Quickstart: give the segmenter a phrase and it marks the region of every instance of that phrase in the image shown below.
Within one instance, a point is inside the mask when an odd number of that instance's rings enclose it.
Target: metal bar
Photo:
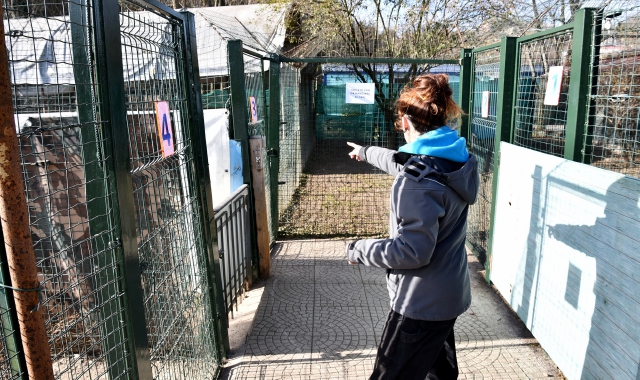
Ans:
[[[224,302],[225,312],[228,312],[228,286],[226,278],[227,278],[228,269],[226,266],[225,254],[228,249],[227,244],[227,238],[224,227],[228,222],[228,209],[226,207],[220,211],[216,211],[215,218],[217,237],[219,247],[220,259],[219,263],[221,275],[222,291]]]
[[[555,28],[550,29],[538,32],[533,34],[518,38],[518,43],[522,43],[538,39],[547,38],[555,34],[560,34],[568,31],[573,29],[575,24],[575,17],[574,21]],[[577,11],[576,14],[577,16]]]
[[[590,75],[591,57],[591,47],[595,16],[597,10],[593,8],[584,8],[576,12],[574,20],[575,27],[573,32],[571,70],[571,81],[569,87],[564,158],[582,163],[584,153],[583,149],[585,141],[586,126],[589,118],[591,95],[593,88]]]
[[[248,130],[248,113],[242,47],[242,41],[238,40],[232,40],[228,42],[228,56],[229,78],[231,92],[232,120],[233,128],[230,128],[233,132],[232,138],[240,142],[243,166],[243,182],[249,185],[249,209],[254,211],[254,203],[252,191],[252,180],[251,175],[249,139]],[[249,212],[250,224],[250,235],[253,271],[257,276],[259,268],[258,265],[259,259],[258,255],[255,218],[254,214]]]
[[[588,106],[589,113],[582,152],[582,163],[588,164],[592,163],[594,128],[596,124],[596,116],[597,110],[596,106],[599,92],[598,86],[600,70],[600,51],[602,40],[602,26],[604,13],[602,8],[595,15],[595,24],[593,32],[593,37],[591,53],[590,82],[591,89],[590,94],[590,100]]]
[[[496,146],[495,155],[499,151],[499,141],[512,142],[512,134],[513,106],[515,99],[516,85],[517,87],[516,78],[518,73],[517,44],[518,40],[514,37],[503,37],[501,42],[500,53],[500,74],[498,86],[498,98],[496,134]]]
[[[249,160],[249,137],[247,128],[248,122],[248,117],[247,100],[245,87],[244,64],[242,53],[242,41],[238,40],[228,41],[228,65],[230,73],[231,100],[232,108],[233,135],[230,137],[241,142],[243,169],[243,175],[244,183],[250,184],[251,180]]]
[[[516,96],[515,92],[518,58],[517,60],[518,40],[514,37],[503,37],[500,44],[500,71],[498,87],[497,116],[495,136],[492,190],[492,198],[490,216],[490,224],[485,266],[486,270],[485,275],[485,280],[490,284],[491,276],[492,251],[494,234],[497,191],[500,163],[500,141],[512,142],[512,122],[513,106]]]
[[[221,260],[221,266],[223,273],[225,306],[226,314],[230,313],[234,316],[234,305],[237,310],[238,301],[244,292],[244,280],[247,274],[247,260],[244,256],[246,252],[246,245],[241,242],[245,235],[245,228],[247,221],[244,219],[245,213],[237,207],[238,201],[244,204],[249,194],[249,189],[247,185],[243,185],[230,196],[225,199],[219,206],[215,208],[215,217],[218,234],[223,243],[221,245],[224,249],[224,254]]]
[[[22,344],[19,329],[19,325],[17,317],[14,298],[10,296],[9,290],[4,288],[0,288],[0,321],[8,360],[12,379],[22,378],[27,375],[25,357],[22,351]],[[10,278],[10,272],[7,260],[6,250],[4,244],[0,244],[0,283],[6,285],[12,286]],[[4,241],[4,237],[2,233],[2,229],[0,229],[0,241]]]
[[[160,2],[156,0],[127,0],[127,2],[132,3],[144,9],[159,13],[169,18],[177,19],[183,21],[183,16],[179,12]]]
[[[470,138],[469,117],[471,101],[471,97],[473,93],[471,89],[473,72],[472,69],[472,53],[471,49],[464,49],[461,51],[460,68],[460,80],[459,105],[463,111],[463,115],[461,116],[460,129],[460,136],[465,137],[469,144]]]
[[[92,86],[93,81],[89,47],[93,45],[88,35],[89,15],[86,0],[78,0],[69,2],[71,27],[76,95],[78,108],[78,121],[82,126],[80,132],[83,145],[82,153],[84,169],[88,219],[91,233],[94,236],[106,233],[112,229],[109,218],[110,212],[105,201],[107,190],[104,186],[106,174],[101,161],[97,159],[101,154],[101,140],[98,130],[94,124],[96,111],[95,106],[96,101]],[[100,325],[108,371],[111,377],[115,379],[128,370],[126,361],[120,360],[125,355],[126,337],[123,329],[113,327],[129,323],[123,313],[116,312],[124,309],[119,295],[123,290],[118,282],[109,276],[111,271],[101,270],[96,277],[92,276],[93,288],[97,291],[98,299],[103,301],[99,309],[101,321]],[[116,267],[116,259],[114,250],[110,248],[106,239],[91,239],[92,249],[97,255],[99,269]],[[107,286],[114,281],[115,286]]]
[[[13,117],[14,113],[4,26],[0,26],[0,216],[7,263],[11,280],[11,286],[21,291],[13,291],[13,295],[27,371],[30,379],[35,380],[53,379],[53,371],[49,345],[43,317],[43,312],[40,307],[40,286],[37,275],[36,261],[30,229],[26,197],[17,135]],[[0,5],[0,19],[4,20],[4,9]]]
[[[279,190],[279,170],[280,156],[279,158],[280,146],[279,132],[280,124],[280,63],[274,60],[270,62],[269,71],[269,111],[266,137],[267,141],[266,143],[269,175],[270,181],[270,193],[271,201],[270,205],[271,211],[271,221],[270,219],[271,229],[275,239],[277,241],[279,224],[279,198],[278,194]]]
[[[476,64],[475,54],[471,50],[469,60],[466,72],[463,73],[462,66],[465,60],[461,60],[460,92],[459,96],[462,97],[464,93],[464,88],[468,90],[467,102],[466,106],[468,110],[461,116],[466,118],[466,122],[461,125],[461,127],[465,127],[466,130],[460,130],[460,135],[466,138],[468,147],[471,146],[473,137],[473,123],[474,101],[475,82]],[[468,86],[463,86],[463,80],[468,80]],[[466,75],[463,79],[462,74]]]
[[[244,47],[242,51],[243,53],[243,54],[254,57],[260,59],[270,59],[270,57],[269,55],[259,54],[258,52],[245,48]]]
[[[188,87],[187,91],[192,117],[196,119],[190,123],[193,129],[193,144],[198,182],[197,187],[203,207],[203,219],[206,243],[204,248],[207,253],[207,278],[213,315],[212,316],[216,322],[213,333],[219,335],[219,340],[216,336],[212,337],[219,347],[216,353],[220,365],[229,350],[229,341],[227,327],[228,323],[226,313],[220,312],[224,309],[222,293],[222,282],[220,268],[219,246],[217,239],[217,231],[214,217],[215,211],[213,207],[211,183],[208,167],[208,162],[201,94],[200,81],[195,22],[193,14],[185,11],[180,13],[184,16],[185,58],[187,62],[187,81]]]
[[[136,209],[132,191],[133,187],[130,169],[131,162],[128,148],[129,142],[125,101],[122,51],[118,1],[97,1],[95,5],[96,45],[96,61],[100,87],[100,100],[104,107],[105,120],[109,120],[108,128],[105,128],[105,135],[111,143],[109,155],[112,159],[111,176],[115,180],[114,189],[117,194],[117,211],[114,216],[122,239],[120,244],[123,257],[124,291],[129,333],[129,349],[135,354],[131,358],[133,369],[132,378],[153,379],[146,322],[144,304],[144,298],[141,283],[141,274],[137,240],[135,215]]]
[[[229,207],[240,194],[248,192],[248,186],[247,184],[243,184],[230,195],[226,198],[217,206],[213,209],[215,215],[216,214],[217,214],[227,207]]]
[[[459,60],[433,59],[422,59],[418,58],[414,59],[388,58],[370,58],[364,57],[342,58],[324,58],[320,57],[308,58],[289,58],[285,56],[280,56],[278,61],[289,63],[333,63],[356,64],[433,64],[437,65],[452,64],[459,64]]]
[[[478,53],[483,52],[489,50],[496,49],[501,47],[501,43],[500,42],[476,48],[472,50],[472,53]]]
[[[237,234],[239,251],[244,253],[244,258],[243,258],[245,270],[245,277],[253,277],[252,265],[252,261],[251,261],[253,253],[251,250],[251,241],[247,230],[250,222],[248,210],[248,193],[239,200],[241,208],[236,216],[238,228],[237,229],[238,233]]]
[[[273,203],[277,203],[277,198],[274,198],[272,191],[272,182],[278,182],[277,178],[273,178],[271,175],[270,164],[271,160],[267,154],[266,164],[267,168],[265,175],[269,182],[269,197],[267,200],[270,211],[269,211],[271,218],[268,222],[269,224],[269,229],[272,235],[270,235],[270,244],[272,236],[275,242],[277,234],[277,216],[275,219],[275,223],[274,225],[273,208]],[[264,126],[263,133],[266,139],[269,129],[270,118],[269,103],[267,96],[268,79],[265,79],[265,59],[260,59],[261,75],[261,82],[263,101],[263,114]],[[252,286],[253,280],[250,276],[247,279],[249,288]],[[279,63],[270,62],[269,66],[270,68],[275,65],[279,65]],[[266,145],[265,147],[268,153],[268,148]],[[271,154],[276,153],[273,150]],[[277,193],[274,195],[277,197]]]

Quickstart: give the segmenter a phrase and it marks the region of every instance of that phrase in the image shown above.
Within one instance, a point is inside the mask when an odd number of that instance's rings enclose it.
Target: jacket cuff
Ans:
[[[355,245],[359,240],[354,240],[346,246],[346,252],[348,260],[353,262],[357,262],[361,263],[361,262],[358,258],[354,258],[353,256]]]
[[[361,161],[366,161],[366,153],[367,149],[371,146],[363,146],[365,147],[361,147],[360,151],[359,149],[358,155]]]

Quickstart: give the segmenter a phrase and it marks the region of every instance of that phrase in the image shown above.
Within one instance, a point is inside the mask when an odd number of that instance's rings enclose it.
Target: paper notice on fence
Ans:
[[[563,73],[563,66],[551,66],[549,70],[547,85],[546,91],[544,99],[544,104],[557,106],[559,103],[559,97],[560,97]]]
[[[490,101],[490,91],[483,91],[482,94],[481,118],[487,118],[489,117]]]
[[[354,104],[374,104],[375,100],[375,85],[372,83],[346,83],[346,98],[345,103]]]

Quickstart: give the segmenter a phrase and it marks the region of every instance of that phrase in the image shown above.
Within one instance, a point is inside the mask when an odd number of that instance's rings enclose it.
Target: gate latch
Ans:
[[[279,151],[275,149],[271,148],[272,149],[267,149],[266,153],[268,157],[279,157]]]

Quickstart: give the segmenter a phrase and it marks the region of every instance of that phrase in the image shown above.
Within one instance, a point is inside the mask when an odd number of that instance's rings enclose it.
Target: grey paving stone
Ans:
[[[316,305],[352,306],[368,306],[368,301],[364,284],[359,284],[355,285],[349,284],[321,283],[316,283]]]
[[[271,278],[264,282],[265,289],[254,314],[253,327],[238,357],[234,358],[223,374],[223,379],[368,379],[374,364],[377,347],[389,309],[384,269],[347,265],[344,248],[349,239],[279,242],[273,250]],[[459,317],[455,327],[456,342],[460,369],[460,379],[537,379],[564,378],[523,324],[495,290],[483,280],[483,268],[473,256],[468,256],[472,282],[473,301],[468,311]]]
[[[383,285],[386,289],[386,270],[381,268],[371,267],[361,265],[359,266],[362,277],[364,283],[378,284]]]
[[[343,266],[325,265],[324,263],[320,264],[316,260],[315,271],[315,278],[317,283],[351,284],[363,286],[363,280],[359,266],[353,266],[349,265]]]

